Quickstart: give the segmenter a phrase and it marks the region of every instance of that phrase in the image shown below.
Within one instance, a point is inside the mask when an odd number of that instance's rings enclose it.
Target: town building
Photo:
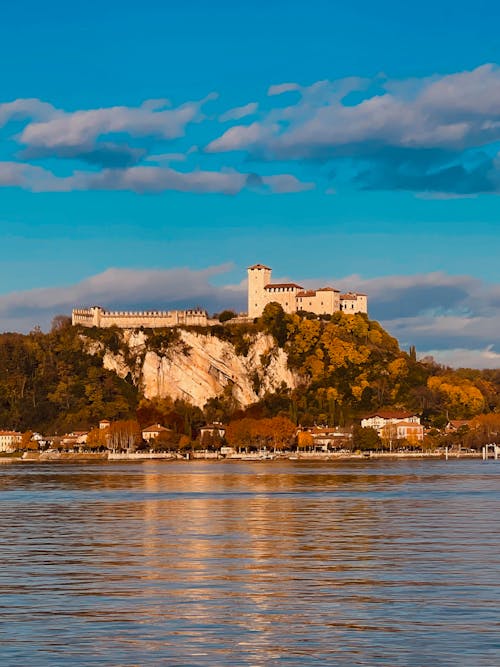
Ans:
[[[367,416],[361,420],[361,426],[364,428],[374,428],[382,437],[382,432],[385,427],[389,425],[399,424],[420,425],[420,417],[413,412],[397,410],[380,410]],[[422,438],[423,436],[423,427],[421,427],[422,431]]]
[[[219,422],[212,422],[214,423],[204,425],[204,426],[200,427],[200,436],[207,435],[214,437],[224,438],[226,430],[226,426]]]
[[[411,443],[417,443],[423,441],[424,437],[424,426],[418,423],[401,421],[399,422],[386,424],[379,433],[383,441],[391,442],[399,440],[405,440]]]
[[[260,317],[266,305],[272,302],[278,302],[286,313],[294,313],[298,311],[306,311],[321,315],[327,314],[331,315],[338,311],[342,311],[350,314],[367,313],[367,295],[355,293],[341,294],[339,290],[332,287],[324,287],[314,290],[307,290],[299,284],[293,282],[285,283],[272,283],[272,269],[262,264],[256,264],[248,268],[248,318]]]
[[[11,452],[15,450],[21,443],[22,439],[22,435],[20,432],[4,430],[5,431],[0,431],[0,452]]]
[[[155,424],[142,429],[142,438],[147,442],[152,440],[156,440],[162,433],[172,433],[172,430],[162,426],[159,424]]]

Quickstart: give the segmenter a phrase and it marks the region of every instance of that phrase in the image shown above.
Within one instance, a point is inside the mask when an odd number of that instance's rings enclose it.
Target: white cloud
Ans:
[[[293,92],[301,90],[301,86],[296,83],[283,83],[281,84],[271,85],[268,89],[267,96],[277,96],[283,94],[287,92]]]
[[[445,350],[441,349],[437,350],[420,351],[419,358],[423,358],[427,356],[432,356],[438,363],[455,368],[468,368],[491,369],[496,369],[500,368],[500,353],[492,351],[492,345],[482,349],[469,349],[461,348]]]
[[[258,102],[251,102],[251,103],[231,109],[219,116],[219,121],[226,122],[232,120],[238,120],[244,117],[255,114],[258,109]]]
[[[358,151],[360,142],[378,142],[383,145],[410,148],[448,148],[461,150],[468,147],[487,144],[500,138],[500,67],[485,65],[472,71],[421,80],[420,85],[393,84],[374,80],[378,88],[377,94],[366,95],[356,104],[343,104],[343,97],[350,92],[367,88],[368,81],[354,77],[333,81],[320,81],[306,88],[295,84],[284,84],[270,87],[268,94],[277,95],[292,90],[300,92],[301,96],[297,103],[282,109],[274,109],[252,127],[252,132],[247,134],[240,132],[233,146],[228,143],[225,150],[253,148],[257,136],[264,143],[268,153],[278,158],[302,158],[313,157],[323,150],[350,146],[352,154]],[[276,121],[287,120],[290,124],[285,130]],[[269,137],[270,125],[274,127]]]
[[[266,176],[262,177],[262,182],[270,188],[273,193],[289,193],[300,192],[314,189],[315,185],[314,183],[302,182],[293,175],[289,174]]]
[[[238,150],[260,145],[264,142],[272,139],[273,134],[277,128],[274,126],[266,127],[256,121],[246,126],[240,125],[231,127],[226,131],[217,139],[209,143],[206,148],[206,152],[211,153],[224,152]]]
[[[139,193],[157,193],[169,191],[200,193],[218,193],[235,195],[247,187],[257,190],[267,186],[271,192],[283,194],[310,190],[315,184],[302,182],[291,174],[280,174],[262,177],[229,169],[218,171],[195,170],[188,172],[180,172],[168,167],[150,166],[137,166],[124,169],[106,169],[98,172],[76,171],[68,176],[60,177],[41,167],[15,162],[0,162],[0,187],[18,187],[34,192],[61,192],[99,190],[116,191],[129,191]]]
[[[163,108],[165,101],[150,100],[135,108],[120,106],[70,112],[58,112],[53,118],[28,124],[21,133],[20,140],[23,144],[33,147],[49,149],[64,147],[93,147],[97,138],[110,133],[123,133],[137,137],[152,136],[170,139],[182,136],[188,123],[196,119],[203,102],[190,102],[176,108]]]
[[[6,103],[0,103],[0,128],[12,120],[37,119],[42,120],[50,118],[59,113],[51,104],[44,102],[36,98],[28,98],[26,99],[19,99]]]

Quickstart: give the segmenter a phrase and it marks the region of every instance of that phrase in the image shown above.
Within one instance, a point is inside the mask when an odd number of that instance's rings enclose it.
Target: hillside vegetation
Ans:
[[[254,337],[261,331],[274,336],[275,348],[259,359],[264,370],[280,347],[286,351],[289,366],[300,379],[300,386],[292,390],[283,384],[275,393],[258,392],[261,400],[243,409],[235,400],[229,384],[219,397],[208,400],[203,411],[179,400],[160,399],[145,400],[141,392],[141,351],[127,349],[122,330],[114,329],[84,329],[71,326],[68,318],[57,317],[49,334],[36,330],[27,335],[8,333],[0,335],[0,428],[31,429],[54,433],[89,428],[104,417],[112,420],[138,418],[142,425],[159,421],[191,436],[203,421],[285,416],[300,424],[324,423],[342,425],[353,423],[362,415],[383,407],[408,409],[419,413],[427,424],[440,427],[449,419],[464,419],[500,411],[500,370],[484,371],[469,369],[454,370],[438,365],[431,359],[417,362],[415,350],[401,351],[397,341],[378,324],[362,314],[351,316],[340,313],[321,319],[306,313],[287,316],[278,304],[268,304],[261,319],[252,324],[233,324],[229,321],[216,327],[196,328],[197,334],[218,337],[230,343],[238,355],[245,357]],[[189,349],[179,341],[178,330],[146,331],[146,348],[161,356],[170,354],[189,355]],[[102,366],[106,351],[122,355],[131,370],[122,378]]]

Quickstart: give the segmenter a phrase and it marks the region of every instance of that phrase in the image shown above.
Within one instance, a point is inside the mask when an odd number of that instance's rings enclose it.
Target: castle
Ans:
[[[108,311],[99,306],[95,306],[84,309],[73,309],[72,314],[72,324],[87,327],[94,327],[105,328],[113,326],[134,329],[142,327],[151,328],[157,328],[172,327],[182,325],[195,325],[206,326],[210,324],[206,311],[198,309],[165,311]]]
[[[331,314],[340,311],[350,314],[367,313],[367,295],[358,293],[351,293],[341,294],[339,290],[329,287],[325,287],[314,290],[306,290],[301,286],[295,283],[271,283],[272,269],[262,264],[256,264],[248,268],[248,318],[260,317],[267,303],[278,302],[286,313],[293,313],[299,311],[308,311],[318,315]]]
[[[288,314],[304,310],[318,315],[331,314],[340,311],[350,314],[367,313],[367,298],[365,294],[353,293],[342,294],[331,286],[313,290],[307,290],[295,283],[271,283],[272,269],[259,263],[248,268],[248,310],[246,319],[251,320],[261,315],[267,303],[278,302]],[[125,329],[175,327],[173,326],[188,325],[209,326],[220,322],[209,319],[206,311],[198,309],[163,311],[108,311],[98,305],[88,308],[73,309],[72,314],[72,325],[104,328],[115,326]]]

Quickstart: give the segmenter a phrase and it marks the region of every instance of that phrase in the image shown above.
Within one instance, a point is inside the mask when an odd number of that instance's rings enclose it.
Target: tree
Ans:
[[[224,310],[218,315],[218,319],[220,323],[223,323],[235,318],[238,315],[232,310]]]
[[[270,302],[265,307],[261,317],[261,321],[264,326],[265,330],[273,336],[280,347],[283,347],[287,339],[287,317],[281,305],[276,302]]]
[[[353,428],[353,447],[363,451],[380,449],[382,445],[382,441],[376,430],[370,427],[362,427],[356,424]]]
[[[33,431],[27,431],[22,434],[21,441],[19,445],[19,449],[23,451],[38,450],[38,444],[33,438]]]
[[[142,436],[138,421],[132,420],[122,420],[120,421],[112,422],[109,428],[109,445],[112,450],[134,450],[141,442]]]
[[[108,444],[109,436],[109,429],[94,428],[88,433],[86,443],[86,448],[95,450],[106,448]]]
[[[306,431],[300,431],[297,435],[297,446],[300,451],[300,449],[304,450],[312,447],[314,442],[312,434]]]

